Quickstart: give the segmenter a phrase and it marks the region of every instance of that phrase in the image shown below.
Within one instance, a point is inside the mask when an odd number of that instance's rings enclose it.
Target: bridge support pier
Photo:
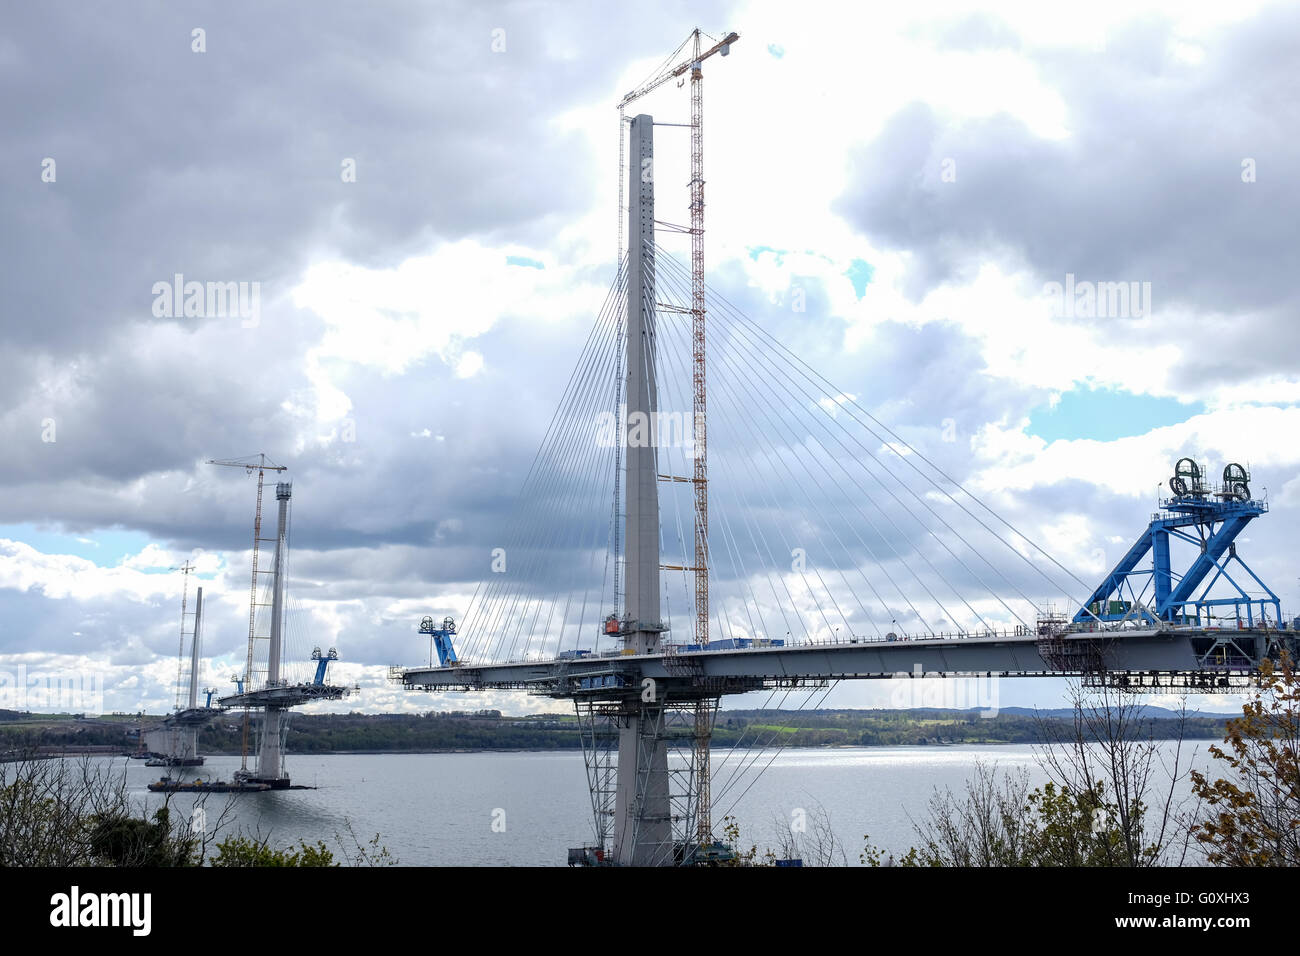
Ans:
[[[628,708],[618,719],[619,745],[613,856],[616,864],[634,866],[668,866],[674,864],[674,840],[672,824],[667,740],[664,733],[666,708],[658,704],[644,704]]]
[[[280,708],[267,706],[264,712],[261,743],[259,754],[257,779],[273,785],[283,777],[282,764],[283,712]]]

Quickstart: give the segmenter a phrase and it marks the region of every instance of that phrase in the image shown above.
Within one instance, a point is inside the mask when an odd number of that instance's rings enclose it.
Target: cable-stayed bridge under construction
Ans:
[[[577,861],[641,866],[708,862],[727,850],[715,841],[713,819],[759,758],[741,756],[725,780],[712,765],[708,740],[723,696],[766,692],[780,706],[794,693],[810,704],[841,680],[910,677],[1075,677],[1089,684],[1139,690],[1229,693],[1247,686],[1263,661],[1297,650],[1297,630],[1284,621],[1280,600],[1237,553],[1241,531],[1269,505],[1251,494],[1246,469],[1230,463],[1212,486],[1198,463],[1183,459],[1147,528],[1099,586],[1086,583],[1002,515],[1016,503],[996,489],[978,494],[949,476],[960,465],[914,445],[813,369],[703,281],[702,62],[740,39],[731,33],[706,50],[698,30],[654,77],[620,104],[628,238],[615,278],[528,473],[498,563],[456,623],[423,621],[431,645],[428,665],[392,668],[390,677],[411,689],[454,691],[516,690],[573,702],[581,725],[592,803],[593,841]],[[690,228],[656,219],[655,122],[647,113],[623,120],[623,106],[673,77],[692,83]],[[689,264],[657,241],[656,232],[690,236]]]

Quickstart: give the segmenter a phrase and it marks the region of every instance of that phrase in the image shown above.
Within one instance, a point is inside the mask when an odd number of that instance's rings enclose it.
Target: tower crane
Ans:
[[[242,459],[222,460],[208,460],[207,464],[244,468],[248,476],[257,471],[257,492],[254,527],[250,592],[249,634],[245,672],[239,686],[251,686],[255,639],[255,617],[257,605],[257,583],[259,551],[261,539],[261,527],[264,475],[265,471],[280,472],[287,470],[287,466],[281,466],[269,461],[264,453]],[[247,771],[249,724],[249,711],[245,709],[243,727],[242,768]],[[276,539],[265,539],[274,544]]]
[[[706,50],[702,50],[702,34],[698,26],[667,60],[669,64],[637,88],[626,94],[618,105],[620,126],[619,261],[621,267],[623,254],[624,113],[627,106],[675,78],[681,80],[689,71],[691,88],[691,150],[690,219],[692,292],[692,342],[694,453],[694,554],[695,638],[700,647],[707,645],[709,629],[706,358],[704,260],[704,218],[702,62],[716,54],[729,55],[731,45],[739,40],[739,33],[732,31]],[[709,749],[714,708],[708,701],[698,702],[695,714],[695,761],[698,783],[696,816],[698,840],[701,846],[712,843]],[[691,55],[678,62],[673,62],[689,45]]]
[[[168,568],[173,571],[181,571],[183,575],[183,589],[178,659],[175,709],[179,712],[182,707],[182,679],[184,655],[185,624],[188,613],[187,609],[188,589],[188,575],[197,568],[187,559],[182,565]]]

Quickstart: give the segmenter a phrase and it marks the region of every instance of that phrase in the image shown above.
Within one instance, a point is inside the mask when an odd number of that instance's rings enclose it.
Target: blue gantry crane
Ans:
[[[1173,496],[1161,502],[1162,510],[1153,515],[1149,525],[1108,576],[1087,599],[1074,617],[1075,623],[1129,621],[1146,623],[1209,624],[1216,608],[1233,607],[1237,621],[1252,626],[1272,620],[1275,626],[1281,622],[1280,600],[1238,555],[1236,539],[1252,519],[1268,511],[1267,502],[1251,498],[1248,472],[1237,462],[1224,467],[1222,484],[1215,489],[1206,484],[1201,466],[1190,458],[1179,459],[1169,483]],[[1177,538],[1197,548],[1196,556],[1184,571],[1175,570],[1170,544]],[[1263,591],[1252,597],[1229,569],[1236,565]],[[1210,597],[1221,579],[1235,590],[1224,597]],[[1151,564],[1138,567],[1149,552]]]
[[[426,616],[420,622],[419,633],[430,635],[433,646],[436,651],[441,667],[448,667],[459,663],[450,637],[456,633],[456,626],[454,620],[449,616],[444,619],[440,627],[435,626],[434,620],[430,616]]]
[[[330,662],[338,659],[338,653],[335,647],[331,647],[326,654],[322,654],[321,650],[319,646],[313,648],[311,659],[317,663],[315,674],[313,680],[313,686],[324,686],[327,668]]]

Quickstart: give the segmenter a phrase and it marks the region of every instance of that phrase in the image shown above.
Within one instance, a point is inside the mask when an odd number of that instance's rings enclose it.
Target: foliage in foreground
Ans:
[[[1121,818],[1103,780],[1095,781],[1091,787],[1077,791],[1050,781],[1030,792],[1026,770],[999,775],[995,765],[978,764],[962,799],[948,790],[938,791],[931,797],[926,823],[913,825],[920,842],[895,862],[864,837],[865,848],[858,859],[869,866],[896,865],[915,867],[1068,867],[1125,865],[1128,841],[1121,820],[1126,819],[1139,826],[1147,810],[1138,802]],[[1156,861],[1162,850],[1157,843],[1142,845],[1138,865]]]
[[[1300,684],[1294,662],[1284,655],[1278,667],[1265,660],[1258,689],[1243,709],[1243,716],[1228,723],[1225,749],[1214,745],[1209,752],[1226,766],[1227,776],[1212,780],[1198,771],[1192,774],[1194,792],[1206,808],[1203,818],[1193,827],[1194,836],[1205,846],[1210,863],[1235,866],[1300,866]]]
[[[110,765],[89,760],[29,759],[0,764],[0,866],[82,867],[87,866],[142,867],[219,866],[339,866],[324,842],[279,848],[270,845],[269,838],[233,833],[220,838],[235,804],[232,795],[209,828],[203,800],[195,804],[195,814],[206,823],[199,828],[174,819],[169,794],[151,816],[142,816],[126,787],[124,774],[117,774]],[[378,834],[364,846],[345,820],[346,836],[335,832],[338,851],[349,866],[393,866],[399,861],[382,845]]]
[[[257,840],[241,835],[234,835],[216,844],[218,853],[211,861],[213,867],[327,867],[338,866],[333,860],[333,855],[321,840],[314,847],[300,840],[300,849],[269,847],[266,840]]]
[[[1294,664],[1285,653],[1278,664],[1264,660],[1260,679],[1241,716],[1227,721],[1224,747],[1210,746],[1210,753],[1226,775],[1212,780],[1210,772],[1180,770],[1181,746],[1174,751],[1172,766],[1163,765],[1159,752],[1134,720],[1134,698],[1124,694],[1089,702],[1076,689],[1074,734],[1053,738],[1039,759],[1053,781],[1029,793],[1026,771],[999,777],[991,768],[979,767],[960,799],[947,790],[931,797],[927,821],[913,827],[920,841],[896,863],[907,866],[1139,866],[1183,863],[1193,839],[1204,849],[1208,864],[1239,866],[1300,866],[1300,682]],[[1183,776],[1189,776],[1195,805],[1189,811],[1173,804],[1173,793]],[[881,866],[883,853],[865,837],[860,862]],[[1162,768],[1167,786],[1163,800],[1153,803],[1154,779]]]
[[[141,818],[130,804],[123,780],[114,777],[108,768],[88,761],[26,760],[0,765],[0,866],[181,866],[198,864],[202,841],[175,827],[166,804],[149,819]]]

